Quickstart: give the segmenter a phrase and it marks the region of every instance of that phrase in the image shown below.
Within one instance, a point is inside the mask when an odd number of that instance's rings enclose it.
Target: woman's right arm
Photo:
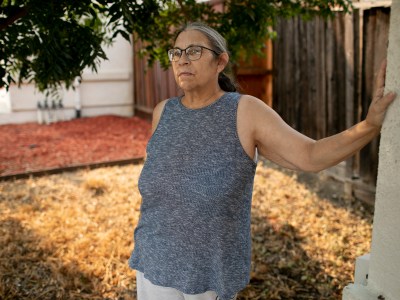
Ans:
[[[153,111],[152,118],[152,134],[154,133],[158,125],[162,113],[164,108],[167,101],[168,100],[164,100],[160,102],[156,105],[156,106]]]

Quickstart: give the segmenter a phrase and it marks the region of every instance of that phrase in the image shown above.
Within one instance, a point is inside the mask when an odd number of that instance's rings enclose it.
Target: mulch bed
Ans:
[[[35,123],[0,125],[0,177],[20,174],[33,173],[40,171],[58,169],[67,167],[141,158],[145,156],[145,147],[150,136],[151,125],[142,119],[135,117],[130,118],[109,115],[105,116],[75,119],[68,121],[54,123],[47,125],[40,125]]]

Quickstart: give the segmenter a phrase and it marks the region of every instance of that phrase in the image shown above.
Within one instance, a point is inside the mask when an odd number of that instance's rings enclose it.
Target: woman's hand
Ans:
[[[376,91],[372,101],[369,108],[368,113],[365,120],[367,124],[375,127],[378,129],[380,129],[383,123],[386,112],[389,106],[393,101],[396,97],[396,93],[390,92],[385,95],[384,96],[385,81],[386,67],[387,63],[386,59],[381,65],[378,75],[376,79]]]

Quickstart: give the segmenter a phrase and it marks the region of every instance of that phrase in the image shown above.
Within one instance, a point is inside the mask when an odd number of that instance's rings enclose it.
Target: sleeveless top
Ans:
[[[134,232],[134,249],[129,260],[130,267],[143,273],[146,278],[156,285],[174,288],[186,294],[198,294],[214,290],[222,300],[229,299],[246,286],[249,281],[251,254],[250,222],[252,193],[256,164],[245,152],[239,140],[237,132],[237,110],[240,97],[239,93],[225,93],[222,97],[206,107],[195,109],[186,108],[181,102],[181,97],[171,98],[166,103],[158,125],[147,145],[147,157],[139,178],[138,186],[142,197],[140,220]]]

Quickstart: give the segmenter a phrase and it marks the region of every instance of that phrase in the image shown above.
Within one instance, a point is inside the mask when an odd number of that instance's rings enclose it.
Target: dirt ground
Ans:
[[[137,182],[142,164],[81,170],[54,175],[0,182],[0,275],[0,299],[136,299],[135,273],[127,267],[127,260],[133,247],[132,234],[138,220],[141,199],[137,187]],[[353,280],[355,258],[369,252],[372,223],[371,209],[352,199],[345,199],[328,184],[325,188],[313,176],[284,171],[270,164],[260,162],[256,173],[252,209],[252,267],[250,284],[239,294],[239,299],[341,299],[342,288]]]
[[[127,261],[133,248],[132,235],[138,221],[141,199],[136,185],[143,164],[75,170],[46,176],[0,181],[0,299],[136,299],[135,272],[128,268]],[[343,287],[353,280],[355,258],[369,252],[372,223],[372,209],[353,199],[343,197],[340,183],[331,180],[322,181],[315,175],[283,170],[272,164],[260,161],[255,180],[252,208],[252,267],[250,284],[239,294],[239,300],[260,299],[340,299]],[[0,126],[0,176],[33,172],[39,170],[143,157],[150,132],[150,124],[137,118],[125,118],[113,116],[92,117],[46,125],[29,124]]]

